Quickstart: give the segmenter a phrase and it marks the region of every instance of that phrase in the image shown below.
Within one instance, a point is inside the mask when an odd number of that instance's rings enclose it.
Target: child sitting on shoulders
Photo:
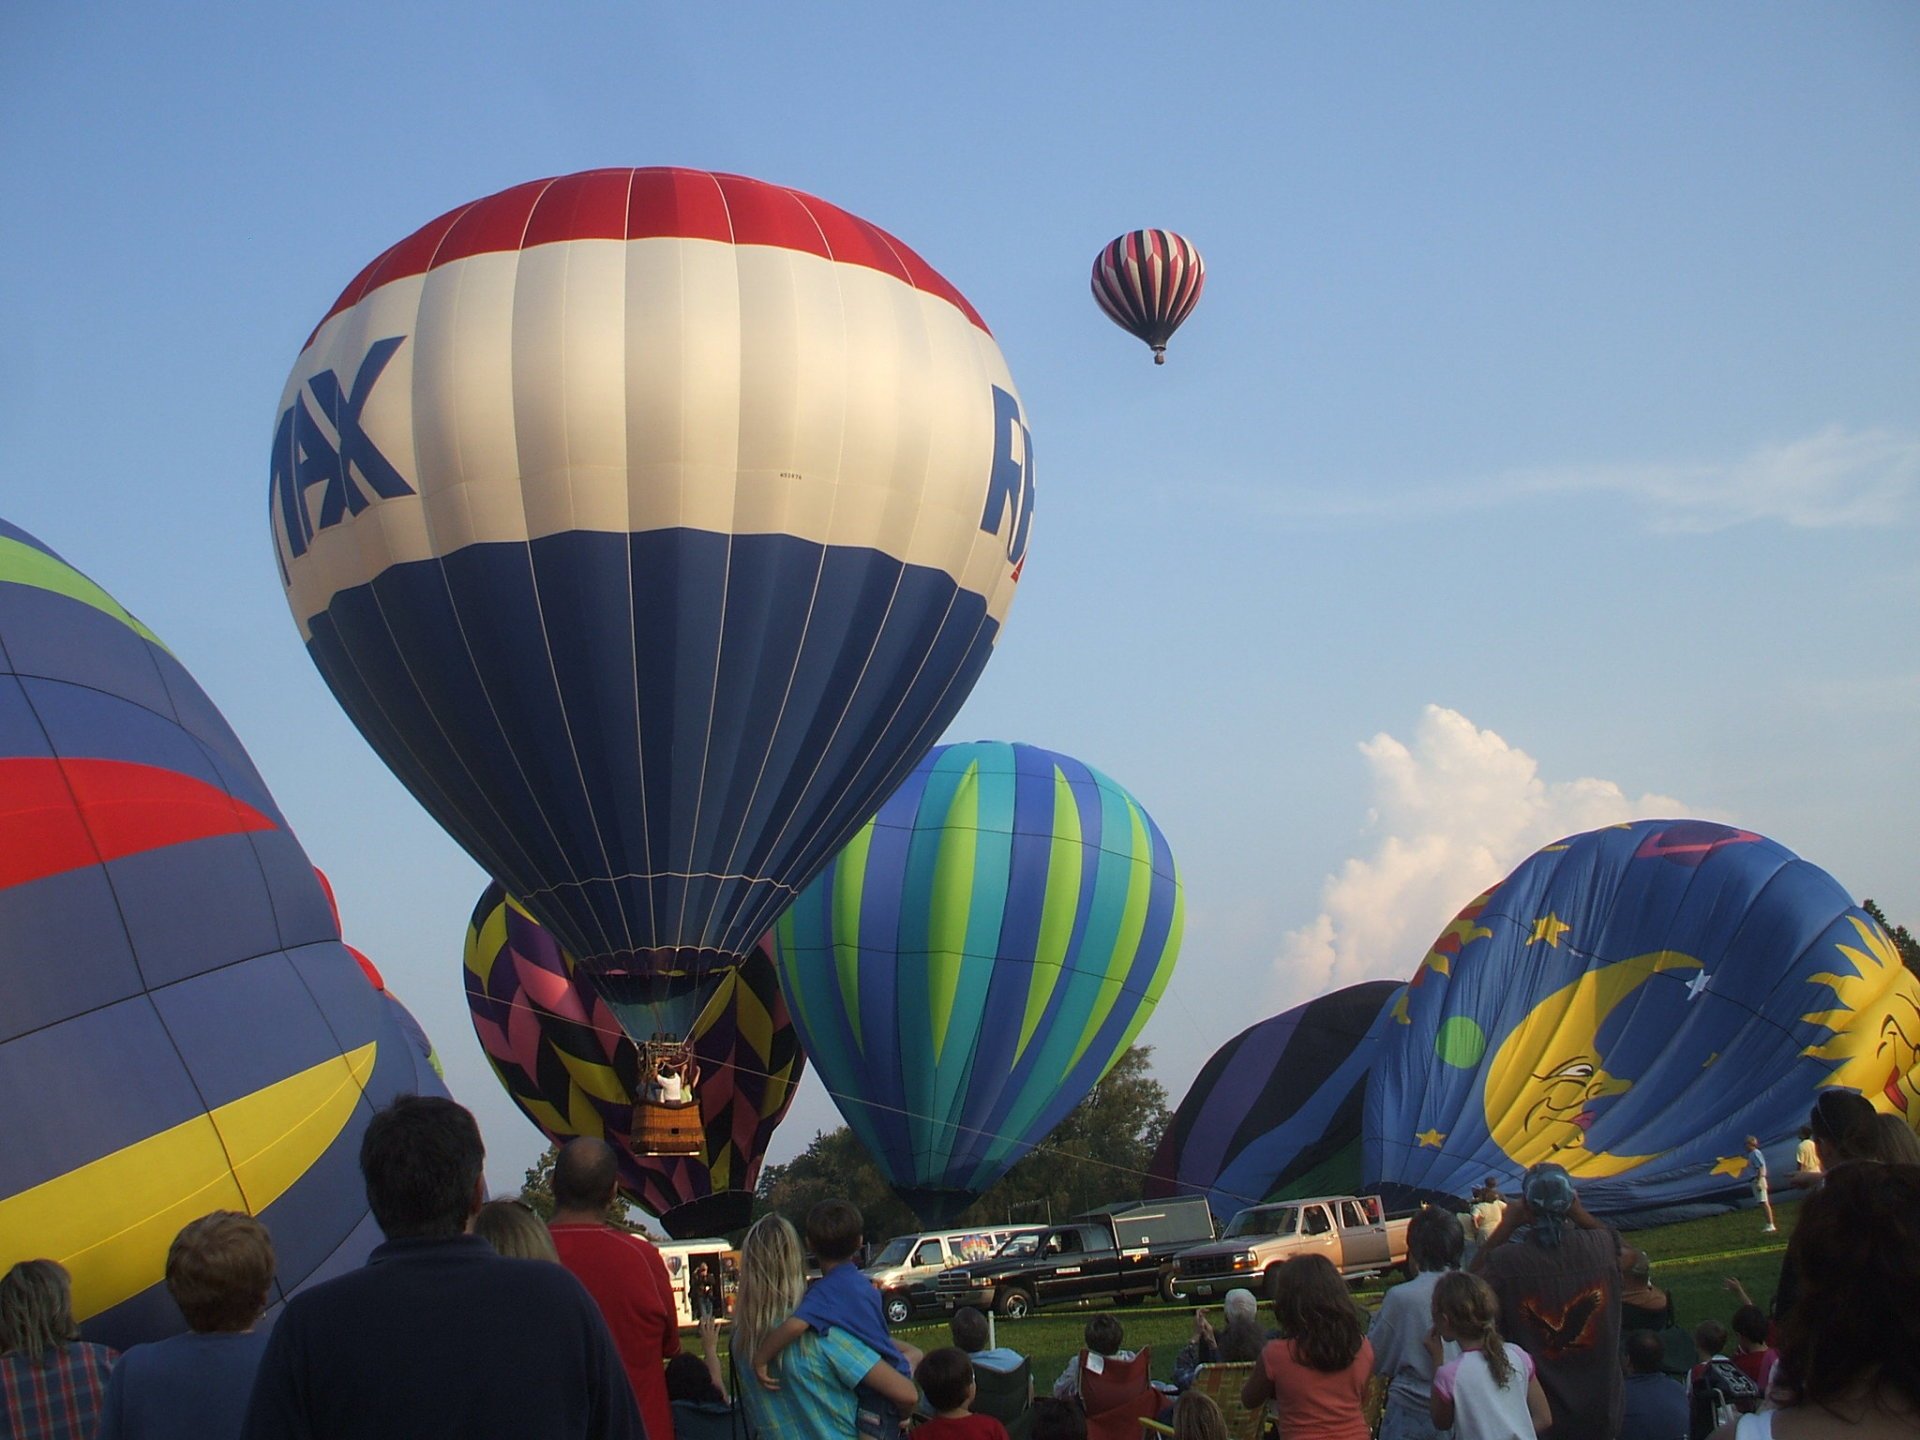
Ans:
[[[915,1377],[935,1415],[913,1431],[918,1440],[1007,1440],[1008,1433],[1000,1421],[990,1416],[973,1414],[970,1408],[977,1390],[971,1358],[957,1347],[945,1347],[928,1353],[916,1369]]]
[[[1434,1328],[1426,1342],[1436,1364],[1429,1411],[1436,1430],[1453,1429],[1456,1440],[1533,1440],[1551,1424],[1551,1413],[1530,1355],[1518,1346],[1504,1345],[1497,1328],[1498,1302],[1490,1286],[1476,1274],[1454,1270],[1443,1275],[1435,1287],[1431,1305]],[[1462,1351],[1458,1358],[1441,1364],[1443,1341],[1455,1341]]]
[[[810,1329],[822,1333],[838,1328],[861,1342],[910,1379],[913,1363],[922,1358],[917,1348],[896,1343],[887,1328],[879,1291],[852,1261],[863,1241],[863,1218],[857,1207],[844,1200],[832,1199],[815,1204],[806,1218],[806,1241],[823,1268],[821,1278],[808,1289],[791,1317],[769,1332],[752,1357],[752,1370],[761,1385],[773,1391],[780,1387],[770,1368],[781,1351]],[[893,1440],[904,1416],[887,1400],[863,1386],[857,1388],[859,1434],[881,1440]]]

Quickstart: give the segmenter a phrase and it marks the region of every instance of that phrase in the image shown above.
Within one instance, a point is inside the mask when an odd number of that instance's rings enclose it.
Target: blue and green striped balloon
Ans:
[[[1069,757],[1024,744],[979,742],[937,747],[781,917],[774,930],[776,963],[803,1046],[852,1127],[905,1201],[929,1224],[955,1216],[1049,1133],[1132,1043],[1168,982],[1179,948],[1185,910],[1177,869],[1163,834],[1139,803],[1111,779]]]

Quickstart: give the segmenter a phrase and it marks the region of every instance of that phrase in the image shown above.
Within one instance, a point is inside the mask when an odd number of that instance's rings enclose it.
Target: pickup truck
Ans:
[[[1330,1196],[1258,1205],[1238,1211],[1217,1242],[1183,1250],[1173,1262],[1172,1291],[1179,1299],[1210,1299],[1234,1288],[1247,1288],[1264,1297],[1280,1267],[1297,1255],[1323,1253],[1343,1276],[1354,1277],[1382,1271],[1405,1262],[1408,1217],[1387,1219],[1378,1196]]]
[[[1152,1202],[1127,1202],[1092,1211],[1044,1231],[1033,1251],[1023,1255],[1006,1254],[946,1270],[935,1283],[940,1306],[950,1312],[964,1305],[993,1309],[1005,1318],[1018,1319],[1045,1305],[1072,1302],[1134,1302],[1155,1294],[1172,1299],[1172,1257],[1213,1233],[1212,1216],[1203,1197],[1190,1196]]]

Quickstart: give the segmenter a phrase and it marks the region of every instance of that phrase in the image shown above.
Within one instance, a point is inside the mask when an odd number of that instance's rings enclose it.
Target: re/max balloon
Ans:
[[[368,1212],[356,1153],[372,1108],[407,1090],[444,1094],[399,1028],[398,1009],[370,985],[344,946],[312,867],[231,729],[161,641],[104,591],[31,536],[0,521],[0,995],[0,1092],[11,1098],[0,1156],[0,1270],[35,1256],[59,1260],[72,1273],[74,1310],[90,1338],[118,1346],[162,1338],[185,1327],[162,1283],[168,1247],[183,1224],[217,1208],[257,1213],[272,1232],[278,1259],[275,1299],[361,1262],[381,1237]]]
[[[1369,982],[1325,995],[1244,1030],[1211,1057],[1175,1111],[1153,1162],[1148,1196],[1202,1193],[1223,1220],[1244,1207],[1269,1200],[1358,1192],[1362,1185],[1360,1142],[1366,1079],[1377,1062],[1392,1003],[1403,987],[1391,982]]]
[[[301,351],[281,397],[267,508],[288,601],[313,661],[364,737],[433,817],[559,937],[639,1036],[685,1033],[723,969],[743,958],[794,894],[894,788],[961,706],[1000,633],[1027,550],[1034,482],[1025,414],[997,345],[961,294],[901,242],[830,204],[752,179],[687,170],[615,168],[528,183],[448,212],[375,259],[343,292]]]
[[[476,1035],[503,1087],[532,1122],[556,1144],[579,1134],[607,1139],[615,1148],[623,1191],[679,1238],[743,1230],[750,1221],[754,1189],[768,1142],[792,1103],[805,1063],[764,945],[724,977],[692,1029],[706,1154],[694,1158],[636,1155],[632,1152],[633,1104],[638,1088],[639,1053],[599,995],[578,981],[575,964],[553,937],[495,883],[483,893],[469,926],[465,949],[465,985]]]
[[[1092,294],[1109,318],[1152,348],[1155,365],[1164,364],[1167,342],[1196,306],[1205,283],[1205,265],[1197,249],[1186,238],[1169,231],[1148,229],[1130,232],[1111,241],[1095,259],[1091,277]]]
[[[929,1224],[956,1215],[1048,1134],[1124,1052],[1153,1010],[1176,961],[1183,922],[1182,892],[1172,854],[1154,821],[1125,790],[1079,761],[1028,745],[983,742],[937,747],[775,925],[775,960],[803,1045],[842,1113],[903,1199]]]
[[[1394,1195],[1464,1194],[1490,1175],[1510,1184],[1529,1164],[1553,1159],[1570,1169],[1590,1210],[1617,1215],[1675,1214],[1738,1203],[1751,1179],[1743,1137],[1758,1136],[1776,1178],[1792,1168],[1794,1138],[1821,1087],[1850,1087],[1911,1122],[1920,1115],[1920,988],[1884,932],[1830,876],[1769,839],[1724,825],[1684,820],[1637,822],[1572,837],[1542,850],[1463,911],[1434,944],[1410,984],[1367,1099],[1366,1169]]]

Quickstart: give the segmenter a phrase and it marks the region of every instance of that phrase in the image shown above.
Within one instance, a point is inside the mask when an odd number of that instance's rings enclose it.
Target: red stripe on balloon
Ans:
[[[151,850],[214,836],[272,829],[275,823],[261,812],[203,781],[168,769],[117,760],[17,757],[0,759],[0,889]]]
[[[953,285],[890,233],[816,197],[742,176],[664,167],[600,170],[522,184],[447,212],[374,259],[342,292],[320,324],[355,305],[382,286],[474,255],[521,250],[542,244],[592,239],[683,238],[790,249],[885,273],[953,305],[982,331],[988,330],[978,313]]]

